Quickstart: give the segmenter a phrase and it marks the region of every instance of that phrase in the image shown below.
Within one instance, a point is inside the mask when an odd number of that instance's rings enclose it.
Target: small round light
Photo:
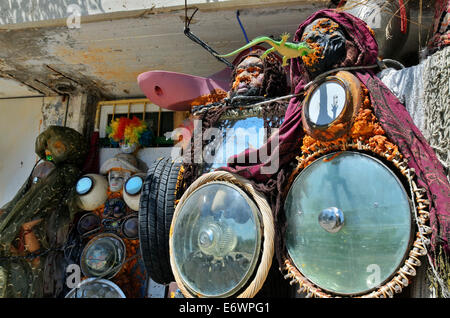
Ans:
[[[85,177],[80,178],[77,183],[76,186],[76,191],[78,195],[84,195],[88,193],[93,187],[94,183],[92,179],[88,176],[83,176]]]
[[[106,233],[98,235],[89,241],[83,250],[81,257],[81,268],[84,274],[89,277],[93,277],[112,278],[120,270],[125,258],[125,245],[121,238],[111,233]]]
[[[77,224],[77,230],[80,235],[82,235],[95,229],[100,227],[101,222],[99,216],[94,213],[85,213],[79,220]]]
[[[121,226],[121,231],[124,237],[128,238],[129,239],[137,239],[139,235],[138,228],[138,216],[136,215],[130,215],[132,216],[126,218],[123,222]]]
[[[92,278],[88,278],[82,282],[79,287],[75,288],[68,293],[64,298],[126,298],[122,290],[114,283],[109,280],[103,279]]]
[[[137,195],[141,191],[143,184],[143,178],[139,176],[131,176],[126,182],[124,187],[126,192],[130,195]]]
[[[342,295],[357,295],[371,290],[385,282],[396,273],[408,250],[412,233],[411,209],[408,196],[402,184],[395,174],[378,159],[362,153],[350,151],[345,151],[337,155],[332,153],[319,158],[301,171],[292,184],[285,201],[286,229],[285,240],[288,254],[301,274],[323,290]]]
[[[247,194],[234,184],[220,181],[213,181],[201,186],[187,197],[172,224],[172,252],[174,256],[174,264],[181,277],[184,285],[195,295],[202,297],[227,297],[236,293],[246,285],[254,270],[260,254],[261,244],[261,229],[259,217],[259,211],[256,205]]]

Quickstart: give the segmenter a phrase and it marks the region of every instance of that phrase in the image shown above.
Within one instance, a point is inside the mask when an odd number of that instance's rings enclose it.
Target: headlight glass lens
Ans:
[[[65,297],[67,298],[125,298],[123,291],[114,283],[108,280],[103,279],[87,278],[88,281],[83,283],[80,287],[73,290]]]
[[[76,190],[77,194],[82,195],[86,194],[87,193],[92,189],[93,185],[93,181],[90,177],[86,176],[79,179],[76,185]]]
[[[93,230],[99,228],[101,224],[100,218],[95,213],[91,212],[82,216],[79,220],[77,226],[78,233],[81,235]]]
[[[120,270],[125,258],[125,246],[122,240],[118,236],[108,233],[98,235],[89,241],[82,252],[81,259],[81,269],[86,276],[93,277],[100,277],[111,278]]]
[[[261,241],[261,231],[259,217],[259,211],[255,203],[237,186],[225,182],[215,181],[202,186],[193,192],[185,201],[173,225],[173,249],[175,264],[185,285],[193,294],[205,297],[226,297],[233,294],[243,287],[252,274],[258,260]]]
[[[138,216],[136,215],[132,215],[124,220],[121,227],[122,232],[123,236],[124,236],[129,239],[136,239],[139,237],[138,228],[139,221],[138,220]]]
[[[339,154],[329,154],[318,159],[304,169],[294,181],[285,201],[286,222],[287,226],[285,237],[287,250],[297,269],[312,282],[321,288],[330,292],[346,295],[363,293],[376,287],[383,283],[395,273],[403,260],[409,247],[412,229],[410,204],[405,190],[396,175],[379,160],[361,153],[346,151]]]

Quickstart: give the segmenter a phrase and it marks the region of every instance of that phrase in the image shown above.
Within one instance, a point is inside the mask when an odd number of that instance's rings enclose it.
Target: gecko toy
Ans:
[[[263,59],[269,54],[274,51],[278,51],[282,56],[282,66],[287,66],[287,60],[298,57],[307,55],[314,52],[314,49],[310,48],[306,42],[295,43],[291,42],[286,42],[290,35],[286,33],[281,36],[281,41],[276,41],[266,36],[261,36],[254,39],[244,46],[228,54],[222,55],[215,54],[215,56],[224,58],[225,57],[229,57],[239,53],[259,43],[265,42],[271,45],[272,47],[263,53],[259,58]]]

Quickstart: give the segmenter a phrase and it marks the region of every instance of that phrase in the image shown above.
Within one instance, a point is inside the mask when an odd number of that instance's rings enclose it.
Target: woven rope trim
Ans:
[[[176,207],[172,221],[169,238],[169,252],[172,271],[178,286],[181,291],[186,298],[193,298],[201,295],[193,295],[184,285],[179,272],[175,264],[173,249],[173,227],[179,215],[180,211],[186,200],[196,189],[205,184],[215,181],[224,181],[229,182],[239,187],[252,197],[260,211],[262,219],[263,229],[263,249],[260,263],[257,270],[255,277],[245,290],[236,298],[253,298],[262,287],[266,279],[271,266],[274,253],[274,223],[271,208],[264,196],[253,188],[249,181],[237,175],[223,171],[216,171],[202,175],[191,184],[181,197]]]
[[[349,143],[321,148],[316,151],[304,159],[297,157],[299,161],[297,168],[291,176],[289,184],[295,175],[313,161],[313,159],[322,155],[335,151],[358,150],[369,151],[392,162],[408,180],[415,200],[414,207],[418,231],[408,257],[392,279],[377,289],[367,294],[355,296],[359,298],[392,298],[395,293],[401,293],[403,288],[407,287],[409,283],[409,277],[413,277],[417,274],[415,268],[421,265],[419,257],[427,255],[427,250],[426,245],[430,244],[429,236],[433,230],[428,226],[429,216],[427,209],[430,203],[426,196],[426,190],[422,188],[418,188],[414,180],[415,173],[413,168],[408,168],[407,161],[398,154],[394,155],[390,151],[383,152],[379,151],[365,143],[359,141],[355,143]],[[288,273],[283,278],[290,280],[291,285],[296,283],[299,286],[298,293],[305,293],[307,298],[312,297],[326,298],[341,297],[341,296],[325,292],[311,282],[301,274],[287,255],[284,255],[284,266],[283,270]]]

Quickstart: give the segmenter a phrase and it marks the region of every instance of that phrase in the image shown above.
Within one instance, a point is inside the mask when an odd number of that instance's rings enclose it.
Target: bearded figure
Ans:
[[[272,53],[263,59],[259,58],[267,49],[255,46],[249,50],[244,51],[232,62],[235,66],[232,72],[230,89],[225,97],[220,101],[199,105],[194,100],[191,112],[191,121],[198,120],[201,124],[201,136],[210,128],[217,128],[223,132],[228,128],[241,128],[235,124],[240,120],[251,117],[260,118],[262,126],[265,130],[264,141],[270,136],[273,130],[278,128],[282,123],[287,106],[287,100],[271,101],[271,99],[289,94],[290,90],[285,69],[281,65],[281,58],[277,55]],[[192,164],[185,166],[184,179],[187,186],[202,173],[226,166],[228,160],[237,160],[234,156],[239,154],[239,160],[245,157],[245,153],[250,150],[255,150],[255,145],[247,144],[240,147],[233,153],[222,153],[227,137],[223,136],[209,136],[212,138],[203,138],[202,147],[206,154],[216,158],[198,165],[194,152],[195,136],[191,138],[190,149],[185,153],[184,162]],[[261,105],[253,108],[254,103]],[[225,139],[223,145],[219,144]],[[253,111],[252,115],[248,110]]]

